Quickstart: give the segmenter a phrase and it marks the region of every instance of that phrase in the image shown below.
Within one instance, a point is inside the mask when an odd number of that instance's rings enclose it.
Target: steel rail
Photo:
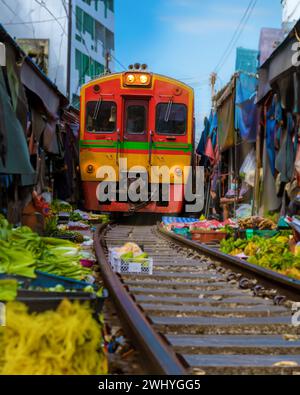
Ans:
[[[145,367],[151,374],[172,375],[187,375],[186,367],[177,355],[172,349],[154,329],[127,291],[117,274],[112,270],[105,253],[104,248],[104,242],[103,235],[105,231],[106,225],[101,225],[97,227],[94,237],[94,245],[97,258],[101,268],[101,273],[106,287],[107,287],[123,323],[125,331],[128,336],[134,343],[141,354],[145,359],[141,361]]]
[[[187,239],[182,236],[177,235],[162,228],[158,223],[157,228],[160,233],[170,240],[174,240],[192,248],[204,254],[219,260],[222,264],[226,264],[232,267],[238,268],[240,272],[246,273],[252,277],[259,278],[263,285],[271,286],[275,286],[288,297],[292,296],[296,300],[300,300],[300,281],[286,276],[266,268],[253,264],[241,259],[224,253],[219,250],[208,246],[204,244],[195,242]]]

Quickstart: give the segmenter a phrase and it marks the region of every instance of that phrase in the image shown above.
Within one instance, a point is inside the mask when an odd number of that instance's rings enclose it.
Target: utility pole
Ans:
[[[68,35],[67,64],[67,86],[66,93],[67,91],[67,96],[70,102],[72,101],[71,94],[71,64],[72,44],[72,11],[73,13],[72,5],[72,1],[74,0],[69,0],[68,9]]]
[[[216,92],[215,91],[215,86],[217,78],[217,73],[213,72],[212,72],[210,76],[211,93],[212,106],[214,109],[215,105],[214,107],[214,102],[213,98],[214,98]]]
[[[105,60],[105,74],[110,74],[111,72],[109,65],[111,61],[111,56],[109,50],[106,51]]]

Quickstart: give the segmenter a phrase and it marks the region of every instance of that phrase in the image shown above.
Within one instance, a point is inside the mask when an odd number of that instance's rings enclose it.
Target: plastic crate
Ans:
[[[35,272],[37,277],[33,279],[21,276],[6,274],[0,274],[0,278],[8,278],[15,279],[19,282],[22,283],[24,288],[28,288],[30,286],[45,288],[55,287],[57,285],[63,285],[66,289],[77,290],[81,290],[90,285],[96,290],[99,288],[96,284],[92,284],[84,281],[80,281],[73,279],[55,275],[49,273],[38,271]]]
[[[114,249],[109,249],[109,261],[112,268],[115,272],[122,274],[127,274],[131,273],[138,274],[147,274],[152,275],[153,271],[153,258],[146,258],[141,261],[143,262],[135,262],[134,259],[129,259],[125,261],[120,258]]]
[[[248,239],[249,241],[252,237],[257,236],[265,238],[271,238],[275,236],[279,233],[277,230],[261,230],[253,229],[249,229],[245,231],[247,240]]]
[[[190,239],[192,238],[190,230],[186,228],[174,228],[172,229],[173,233],[174,233],[180,236],[186,237],[186,238]]]
[[[101,297],[91,293],[85,292],[52,292],[24,290],[18,290],[17,300],[24,303],[28,306],[30,312],[40,312],[48,310],[55,310],[64,299],[68,299],[72,302],[77,301],[80,303],[88,302],[94,311],[96,315],[102,312],[105,299],[105,296]]]

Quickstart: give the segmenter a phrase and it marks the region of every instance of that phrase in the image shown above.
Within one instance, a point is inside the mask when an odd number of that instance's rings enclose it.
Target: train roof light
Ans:
[[[123,85],[126,86],[141,86],[148,87],[151,85],[152,77],[150,73],[144,72],[128,72],[124,74],[123,79]]]

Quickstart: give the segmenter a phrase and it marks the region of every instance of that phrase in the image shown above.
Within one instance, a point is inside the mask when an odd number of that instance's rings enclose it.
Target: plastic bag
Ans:
[[[240,169],[239,173],[241,174],[245,174],[245,181],[254,188],[254,183],[256,167],[256,156],[254,148],[247,154],[247,155]]]
[[[252,214],[252,208],[251,204],[241,204],[236,211],[236,218],[246,218],[251,216]]]

